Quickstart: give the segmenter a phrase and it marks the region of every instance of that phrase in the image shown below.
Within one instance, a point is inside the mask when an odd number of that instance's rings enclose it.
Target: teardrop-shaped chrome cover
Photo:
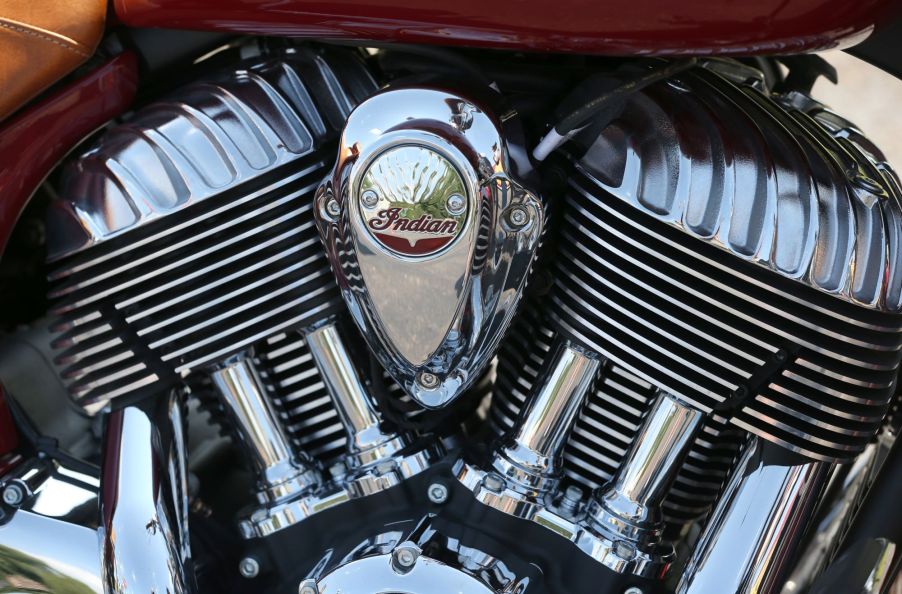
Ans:
[[[453,93],[437,89],[409,88],[385,91],[362,103],[349,117],[341,139],[337,164],[317,193],[317,223],[348,308],[376,357],[417,402],[431,408],[444,406],[461,394],[490,361],[519,301],[544,226],[541,200],[521,184],[519,176],[529,165],[511,157],[500,121],[485,108]],[[516,118],[505,118],[505,129]]]

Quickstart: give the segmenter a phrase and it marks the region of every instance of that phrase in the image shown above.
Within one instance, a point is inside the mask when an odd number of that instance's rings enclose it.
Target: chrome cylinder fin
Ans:
[[[337,49],[320,52],[300,48],[294,52],[253,59],[222,75],[188,85],[171,97],[139,109],[127,124],[111,127],[92,148],[68,165],[60,196],[49,208],[48,236],[58,243],[51,246],[50,294],[58,364],[72,398],[91,414],[110,407],[110,401],[155,396],[187,375],[244,350],[274,334],[307,325],[339,312],[342,302],[313,223],[312,197],[330,162],[338,125],[375,84],[354,56]]]
[[[182,405],[173,394],[140,408],[133,406],[113,412],[108,417],[101,483],[101,554],[105,592],[118,594],[156,592],[179,594],[195,592],[195,587],[188,529],[188,491],[185,430]]]
[[[765,441],[753,437],[748,442],[721,499],[717,503],[687,564],[677,589],[678,594],[771,594],[781,589],[791,564],[803,543],[803,538],[831,472],[832,464],[803,459]]]

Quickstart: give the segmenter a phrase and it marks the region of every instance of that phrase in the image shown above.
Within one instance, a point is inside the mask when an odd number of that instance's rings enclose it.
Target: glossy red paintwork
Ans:
[[[561,51],[621,55],[654,54],[722,54],[783,53],[824,49],[861,40],[894,4],[894,0],[274,0],[115,0],[116,14],[129,26],[211,30],[274,35],[462,45],[548,51]]]
[[[2,473],[4,464],[2,458],[13,451],[18,446],[18,434],[14,425],[11,413],[7,404],[4,389],[0,385],[0,473]]]
[[[137,86],[137,58],[128,52],[114,58],[92,72],[64,87],[0,124],[0,255],[18,218],[34,191],[53,168],[78,142],[127,108],[134,97]]]

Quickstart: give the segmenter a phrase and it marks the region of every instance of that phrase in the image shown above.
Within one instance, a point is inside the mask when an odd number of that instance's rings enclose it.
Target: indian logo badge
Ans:
[[[418,145],[404,145],[389,149],[375,159],[362,177],[359,193],[359,207],[369,233],[381,245],[393,253],[411,257],[427,257],[443,251],[459,236],[465,224],[468,207],[467,193],[462,177],[451,163],[436,151]]]

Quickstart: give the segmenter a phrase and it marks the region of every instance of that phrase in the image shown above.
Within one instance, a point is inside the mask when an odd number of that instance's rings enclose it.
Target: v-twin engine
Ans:
[[[350,48],[298,46],[264,53],[140,108],[69,162],[47,217],[55,360],[70,396],[85,414],[106,416],[101,483],[88,491],[100,502],[102,579],[108,592],[190,592],[210,578],[209,532],[195,545],[195,517],[222,519],[204,500],[226,494],[234,502],[236,566],[247,587],[304,594],[427,593],[709,594],[807,591],[838,546],[895,430],[886,413],[895,403],[902,339],[902,191],[883,155],[853,125],[800,91],[773,93],[759,70],[737,61],[713,60],[625,64],[579,87],[555,114],[570,113],[549,129],[507,89],[461,76],[399,76]],[[223,475],[202,472],[187,451],[186,427],[199,417],[185,402],[199,403],[242,454],[249,495]],[[835,536],[818,550],[806,528],[815,523]]]

